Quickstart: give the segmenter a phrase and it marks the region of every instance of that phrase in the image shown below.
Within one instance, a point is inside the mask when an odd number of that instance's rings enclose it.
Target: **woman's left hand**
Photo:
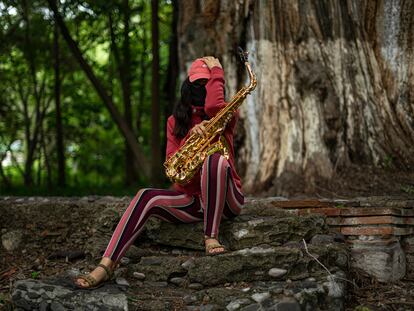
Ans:
[[[191,130],[191,134],[196,133],[202,137],[203,137],[207,134],[205,125],[206,126],[208,122],[208,120],[205,120],[200,123],[196,124]]]

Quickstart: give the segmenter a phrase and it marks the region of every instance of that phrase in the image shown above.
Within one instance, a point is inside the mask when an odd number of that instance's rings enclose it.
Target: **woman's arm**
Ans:
[[[224,72],[222,66],[220,62],[217,58],[211,56],[207,56],[202,58],[210,70],[210,78],[206,85],[206,91],[207,91],[204,110],[208,117],[213,117],[226,105],[224,97],[224,86],[225,82],[224,77]]]

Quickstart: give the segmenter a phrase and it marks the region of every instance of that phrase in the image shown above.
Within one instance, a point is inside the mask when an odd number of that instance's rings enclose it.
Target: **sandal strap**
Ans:
[[[85,280],[88,284],[89,285],[88,288],[94,287],[96,285],[97,281],[95,278],[88,274],[86,275],[81,274],[81,275],[76,276],[76,279],[81,279]]]
[[[220,248],[224,248],[224,246],[222,244],[215,242],[214,243],[210,243],[206,245],[206,250],[209,251],[213,249]]]
[[[113,271],[110,270],[109,267],[105,266],[105,265],[100,263],[100,264],[97,265],[97,267],[99,267],[103,268],[106,273],[106,279],[104,280],[107,280],[111,279],[113,275]]]

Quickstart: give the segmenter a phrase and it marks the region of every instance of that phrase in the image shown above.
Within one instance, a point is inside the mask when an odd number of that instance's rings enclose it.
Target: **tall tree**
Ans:
[[[53,46],[54,58],[54,64],[55,82],[54,87],[55,109],[56,131],[56,149],[58,161],[58,186],[64,188],[66,183],[65,156],[64,148],[63,131],[61,111],[61,89],[60,66],[59,41],[59,36],[58,27],[57,23],[54,23],[54,42]]]
[[[112,101],[111,97],[107,93],[104,87],[93,71],[92,67],[88,64],[79,48],[77,43],[73,40],[65,23],[56,6],[56,0],[46,0],[54,14],[54,18],[60,29],[63,37],[71,51],[95,89],[108,110],[119,129],[121,133],[125,138],[134,154],[135,159],[139,163],[141,171],[144,176],[150,176],[149,163],[136,140],[133,132],[131,128],[122,116]]]
[[[244,188],[248,191],[265,191],[269,193],[284,194],[294,185],[299,189],[312,191],[319,180],[330,180],[338,169],[345,169],[352,164],[367,164],[379,166],[389,163],[404,169],[412,169],[414,162],[414,86],[414,54],[412,49],[414,29],[414,4],[410,1],[360,0],[334,1],[263,1],[233,1],[223,2],[216,0],[201,2],[193,1],[180,1],[179,39],[180,68],[183,72],[190,61],[205,54],[211,54],[221,58],[226,74],[227,94],[233,94],[245,80],[236,61],[235,47],[241,43],[251,53],[250,60],[257,75],[258,87],[241,107],[241,119],[245,131],[244,144],[238,151],[240,172],[244,177]]]
[[[161,156],[160,133],[160,117],[159,88],[159,37],[158,14],[158,9],[159,5],[158,0],[151,0],[151,15],[152,49],[152,82],[151,84],[152,96],[151,139],[152,163],[152,184],[157,187],[160,183],[161,169]]]

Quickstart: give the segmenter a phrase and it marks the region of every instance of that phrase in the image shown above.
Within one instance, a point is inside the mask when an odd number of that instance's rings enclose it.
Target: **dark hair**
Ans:
[[[181,97],[174,107],[173,115],[175,119],[175,126],[173,132],[174,135],[179,138],[184,138],[187,134],[191,126],[192,110],[191,83],[188,78],[182,83],[181,90]]]

